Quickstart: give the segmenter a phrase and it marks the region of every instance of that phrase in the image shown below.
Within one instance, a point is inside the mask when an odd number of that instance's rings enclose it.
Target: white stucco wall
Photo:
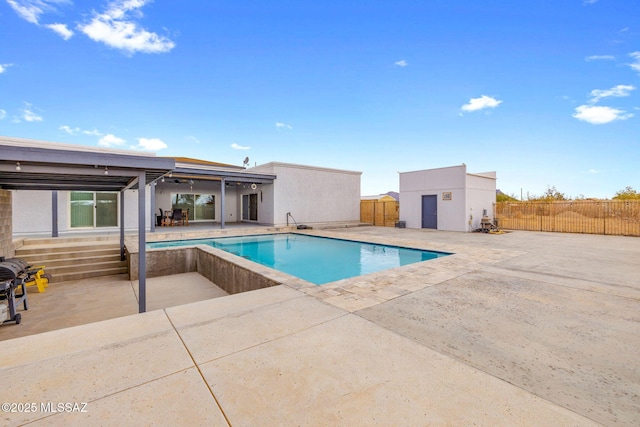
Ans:
[[[491,172],[479,174],[467,174],[465,165],[400,173],[400,220],[405,221],[408,228],[422,228],[422,195],[435,195],[437,200],[437,229],[452,231],[470,231],[479,227],[483,209],[487,209],[488,214],[492,218],[493,203],[495,202],[496,178],[495,172]],[[443,200],[443,193],[451,192],[451,200]]]
[[[13,234],[44,234],[51,233],[52,225],[51,213],[52,197],[50,191],[20,191],[12,190],[12,197],[13,201],[12,212]]]
[[[480,229],[483,210],[486,210],[488,216],[493,223],[493,207],[496,200],[496,172],[486,172],[488,173],[471,174],[467,174],[467,212],[473,217],[472,222],[472,229]]]
[[[350,171],[302,165],[274,162],[249,169],[252,172],[271,173],[278,176],[273,185],[273,208],[269,218],[263,218],[270,223],[276,225],[285,225],[287,221],[287,214],[289,211],[298,224],[312,225],[317,223],[340,222],[359,222],[360,214],[360,184],[361,172]]]

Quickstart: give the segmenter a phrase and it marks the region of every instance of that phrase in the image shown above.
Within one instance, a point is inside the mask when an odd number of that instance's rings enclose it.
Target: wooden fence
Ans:
[[[587,200],[581,201],[521,202],[500,202],[495,204],[495,217],[499,228],[505,229],[539,231],[564,232],[615,235],[640,236],[640,200],[603,200],[599,201]]]
[[[399,202],[395,201],[362,200],[361,200],[360,209],[360,222],[367,223],[378,226],[388,226],[393,227],[399,218]]]

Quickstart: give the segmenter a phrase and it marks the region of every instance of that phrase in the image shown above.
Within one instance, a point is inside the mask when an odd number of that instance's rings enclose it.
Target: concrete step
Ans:
[[[51,283],[73,280],[77,280],[128,273],[127,262],[120,260],[120,247],[119,240],[96,236],[89,237],[25,239],[20,247],[16,249],[16,257],[24,260],[32,265],[45,265],[45,271],[52,275]]]
[[[22,244],[26,246],[34,246],[49,245],[54,246],[88,242],[110,242],[115,244],[119,244],[119,237],[109,236],[79,236],[75,237],[44,238],[31,238],[27,237],[22,239],[23,240]]]
[[[104,249],[76,252],[59,252],[47,253],[43,252],[29,253],[23,253],[20,251],[16,251],[16,258],[20,258],[30,263],[46,264],[55,261],[59,261],[68,260],[69,263],[81,263],[86,259],[91,259],[96,258],[100,259],[104,257],[115,257],[120,258],[120,248],[115,249]]]
[[[53,277],[51,283],[71,281],[72,280],[80,280],[114,275],[125,274],[129,273],[127,266],[119,268],[111,268],[99,270],[95,270],[82,272],[68,273],[59,274]]]
[[[119,260],[114,261],[110,261],[96,262],[89,264],[67,265],[61,266],[57,266],[46,265],[45,271],[55,277],[61,274],[81,272],[86,272],[94,270],[101,270],[105,269],[114,268],[126,267],[127,263]]]
[[[42,254],[53,253],[79,253],[97,250],[120,250],[119,242],[115,244],[112,242],[75,242],[73,243],[50,245],[25,245],[16,249],[16,254],[20,253],[22,255]]]

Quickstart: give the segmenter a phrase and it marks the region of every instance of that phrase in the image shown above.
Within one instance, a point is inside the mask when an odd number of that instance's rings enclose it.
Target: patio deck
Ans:
[[[640,321],[637,309],[640,298],[640,238],[524,232],[495,235],[369,227],[316,231],[309,233],[454,252],[452,256],[318,287],[286,285],[137,314],[134,296],[130,316],[13,339],[10,333],[32,322],[38,307],[35,298],[21,325],[0,327],[0,371],[3,381],[0,397],[3,402],[34,403],[38,411],[2,412],[0,419],[6,424],[121,425],[125,423],[233,425],[636,425],[640,424],[640,364],[635,356],[640,345]],[[76,402],[88,412],[55,412],[47,404]],[[116,282],[105,282],[105,288],[112,290]],[[42,296],[59,292],[54,287]]]

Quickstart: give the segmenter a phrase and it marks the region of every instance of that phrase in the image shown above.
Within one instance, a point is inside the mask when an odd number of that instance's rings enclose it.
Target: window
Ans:
[[[189,221],[198,221],[215,220],[215,196],[210,194],[201,195],[199,194],[187,194],[175,193],[171,195],[172,205],[172,209],[176,209],[189,210]]]
[[[196,195],[195,202],[195,219],[211,220],[215,220],[215,197],[212,195]]]
[[[70,195],[70,228],[116,227],[118,226],[118,193],[96,192],[72,192]]]

